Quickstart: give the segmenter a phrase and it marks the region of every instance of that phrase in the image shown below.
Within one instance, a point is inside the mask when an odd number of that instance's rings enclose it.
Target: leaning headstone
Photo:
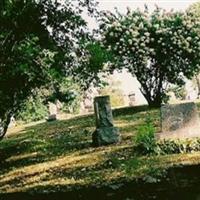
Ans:
[[[57,120],[57,108],[56,104],[49,102],[49,115],[47,119],[47,121],[53,121]]]
[[[116,143],[120,141],[120,138],[119,129],[113,125],[113,119],[109,96],[98,96],[100,97],[95,97],[94,102],[94,106],[96,121],[96,129],[94,133],[93,134],[93,142],[94,146],[99,146],[111,144]]]
[[[190,103],[175,104],[169,105],[165,105],[161,107],[161,121],[162,133],[158,134],[158,138],[161,139],[184,139],[189,138],[200,137],[200,121],[198,112],[196,104],[193,102],[188,102]]]

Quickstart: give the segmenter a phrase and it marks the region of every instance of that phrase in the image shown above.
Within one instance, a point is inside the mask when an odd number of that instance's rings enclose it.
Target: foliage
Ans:
[[[137,136],[134,139],[134,149],[136,153],[143,155],[150,155],[148,154],[155,155],[161,155],[176,154],[191,153],[193,152],[200,151],[200,139],[192,139],[178,140],[180,139],[172,140],[169,139],[167,140],[156,141],[155,136],[154,138],[153,130],[151,126],[149,128],[147,125],[142,127],[141,128],[138,132]]]
[[[64,112],[73,113],[78,113],[80,109],[80,103],[82,99],[83,94],[82,94],[83,92],[79,84],[75,82],[71,79],[70,78],[66,78],[61,82],[60,83],[60,92],[64,98],[57,98],[62,102],[63,106],[62,109]]]
[[[181,86],[173,86],[168,89],[168,92],[171,92],[169,91],[173,92],[176,98],[181,100],[185,100],[186,98],[187,93],[186,92],[185,85]]]
[[[107,48],[102,47],[98,41],[99,40],[93,39],[92,41],[88,42],[84,42],[80,44],[79,48],[79,57],[77,57],[74,53],[73,57],[75,69],[73,69],[73,74],[79,74],[79,76],[74,76],[75,79],[83,89],[88,89],[92,82],[94,86],[100,86],[105,83],[103,83],[102,76],[98,76],[103,74],[106,73],[107,69],[107,65],[105,63],[109,61],[109,60],[113,60],[112,54],[105,49]]]
[[[200,140],[198,139],[188,139],[186,140],[165,140],[158,142],[157,143],[156,148],[156,154],[160,155],[167,154],[172,154],[185,153],[189,153],[197,151],[200,151]]]
[[[125,15],[118,12],[114,14],[107,12],[102,15],[101,25],[102,45],[108,49],[115,57],[115,62],[110,68],[111,71],[115,69],[127,68],[132,75],[136,76],[141,85],[141,91],[151,107],[156,107],[160,106],[165,95],[168,83],[181,85],[184,84],[183,79],[184,76],[190,79],[195,73],[199,71],[200,63],[200,22],[191,17],[192,14],[188,12],[170,12],[157,8],[151,13],[148,12],[148,7],[143,11],[145,12],[139,10],[133,11],[128,10]]]
[[[189,7],[187,10],[187,12],[189,12],[193,18],[199,18],[200,20],[200,2],[195,2],[197,3],[194,3],[190,6]]]
[[[48,102],[56,103],[57,99],[61,102],[61,110],[65,112],[75,113],[79,112],[80,102],[82,98],[82,92],[79,85],[76,83],[70,78],[62,78],[53,85],[47,89],[48,88],[42,88],[39,90],[35,90],[33,94],[25,101],[20,109],[15,115],[15,116],[17,120],[21,120],[25,122],[28,122],[35,121],[43,119],[48,116]]]
[[[146,123],[140,127],[139,128],[137,133],[135,137],[134,138],[134,143],[135,147],[134,148],[138,153],[145,154],[150,154],[154,153],[156,145],[155,133],[155,129],[152,123],[152,121],[149,114],[148,114],[146,118]]]
[[[78,50],[80,40],[85,40],[90,38],[86,27],[86,21],[81,17],[81,13],[86,9],[90,14],[94,13],[95,7],[94,1],[87,1],[83,0],[75,1],[70,0],[61,2],[48,0],[13,0],[9,1],[5,0],[1,2],[0,11],[0,98],[0,114],[1,118],[0,123],[0,139],[2,139],[6,132],[11,116],[18,111],[24,102],[32,93],[35,89],[45,85],[48,87],[54,83],[54,79],[55,81],[68,74],[72,75],[73,63],[72,53],[78,55]],[[73,75],[78,77],[78,71]]]
[[[16,120],[21,120],[25,122],[29,122],[36,121],[43,119],[45,119],[46,116],[47,118],[48,113],[48,109],[47,107],[42,100],[42,99],[39,95],[35,97],[36,98],[32,97],[32,96],[27,99],[20,110],[16,114]]]

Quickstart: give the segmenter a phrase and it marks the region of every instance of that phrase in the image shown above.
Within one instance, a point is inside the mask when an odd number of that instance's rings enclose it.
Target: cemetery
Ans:
[[[119,0],[114,1],[118,7],[114,8],[112,2],[79,0],[60,1],[56,0],[1,0],[0,5],[0,189],[0,199],[33,199],[40,200],[75,199],[154,200],[167,200],[171,199],[196,200],[200,199],[200,62],[200,2],[195,0],[189,1],[179,5],[174,2],[169,2],[169,8],[160,1],[155,5],[145,0],[145,5],[140,2],[128,2],[124,13],[123,8],[125,3]],[[171,7],[176,9],[167,10]],[[127,7],[130,3],[131,8]]]
[[[2,141],[0,150],[2,162],[1,161],[0,183],[1,197],[4,198],[6,194],[12,199],[21,197],[32,198],[34,194],[45,199],[54,199],[53,194],[61,197],[67,195],[74,199],[79,198],[83,199],[94,198],[95,194],[87,188],[91,186],[95,191],[109,199],[109,195],[115,199],[134,197],[133,192],[138,199],[152,198],[156,194],[166,198],[169,189],[172,185],[176,188],[175,194],[185,197],[185,191],[192,186],[198,191],[198,186],[199,182],[198,175],[199,174],[198,167],[200,163],[200,141],[194,142],[193,146],[184,149],[185,142],[167,143],[163,152],[147,152],[143,153],[134,149],[135,144],[133,138],[141,127],[145,126],[147,115],[150,116],[157,133],[161,132],[160,114],[160,110],[156,109],[150,109],[146,106],[140,106],[127,109],[127,108],[113,110],[113,122],[110,114],[109,106],[105,104],[107,115],[98,109],[102,116],[95,122],[95,116],[92,114],[85,116],[81,116],[65,120],[52,121],[52,122],[12,128],[6,139]],[[114,139],[107,138],[106,131],[98,131],[98,134],[105,134],[105,137],[101,135],[95,136],[100,138],[101,146],[97,147],[93,147],[92,135],[98,127],[103,128],[106,126],[111,127],[114,132],[110,135]],[[179,182],[184,185],[179,187],[179,183],[173,181],[175,177]],[[114,126],[118,127],[119,131],[113,130]],[[102,144],[108,141],[112,144],[106,145]],[[148,193],[141,193],[141,190],[146,190]],[[154,187],[151,193],[149,190],[150,187]],[[121,140],[118,139],[118,133],[121,137]],[[189,181],[187,186],[184,181]],[[102,117],[104,121],[98,121]],[[178,171],[173,173],[172,169]],[[199,110],[200,105],[196,104]],[[74,190],[80,192],[71,192]],[[169,176],[167,180],[165,176]],[[183,175],[183,179],[179,178]],[[173,190],[171,194],[173,198]]]

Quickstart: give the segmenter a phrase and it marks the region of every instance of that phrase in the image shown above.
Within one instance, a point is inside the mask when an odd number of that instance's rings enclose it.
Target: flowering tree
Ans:
[[[189,13],[173,12],[174,11],[167,12],[164,10],[157,8],[151,13],[149,13],[147,7],[144,12],[139,10],[131,12],[129,9],[125,15],[123,15],[117,12],[116,14],[108,13],[103,15],[101,23],[102,44],[111,52],[115,55],[115,61],[110,70],[119,69],[123,67],[127,68],[130,73],[134,76],[136,76],[141,85],[141,91],[148,103],[152,107],[159,107],[163,101],[167,87],[169,83],[181,85],[184,84],[183,77],[191,78],[195,72],[199,71],[200,65],[200,23],[191,17]]]
[[[187,10],[188,14],[189,12],[191,16],[195,18],[199,18],[200,20],[200,2],[195,2],[197,3],[194,3],[190,6],[189,7]]]

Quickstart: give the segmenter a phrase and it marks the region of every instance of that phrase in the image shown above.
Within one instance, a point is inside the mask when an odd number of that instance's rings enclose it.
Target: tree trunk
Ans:
[[[142,85],[141,83],[142,87],[140,90],[144,96],[148,103],[149,107],[154,108],[160,108],[162,103],[163,97],[164,95],[162,91],[162,85],[160,84],[161,87],[158,86],[156,87],[158,89],[154,90],[155,88],[150,88],[146,85],[144,84]],[[154,93],[152,95],[152,91],[153,89]]]
[[[148,100],[148,104],[150,108],[160,108],[162,103],[161,99],[153,99],[149,101]]]
[[[199,100],[200,96],[200,82],[198,76],[195,76],[196,81],[197,83],[198,93],[198,97],[197,97]]]
[[[0,126],[0,140],[2,140],[6,133],[9,125],[12,114],[11,111],[10,113],[6,113],[4,117],[2,119],[1,117]]]

